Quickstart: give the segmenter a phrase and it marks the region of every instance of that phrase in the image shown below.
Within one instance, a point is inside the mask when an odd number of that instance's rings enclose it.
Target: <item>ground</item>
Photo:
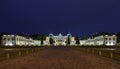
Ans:
[[[38,52],[33,53],[22,57],[20,57],[13,59],[8,60],[0,62],[0,69],[120,69],[120,65],[119,61],[116,61],[111,59],[96,55],[90,54],[83,52],[82,52],[79,50],[75,48],[71,47],[49,47],[47,48],[42,50]]]

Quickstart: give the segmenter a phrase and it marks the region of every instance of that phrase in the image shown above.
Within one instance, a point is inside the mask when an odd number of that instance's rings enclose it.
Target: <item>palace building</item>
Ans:
[[[75,43],[75,39],[74,38],[70,33],[65,36],[64,37],[61,33],[58,35],[53,35],[52,33],[47,36],[49,37],[46,37],[46,41],[49,42],[49,39],[52,38],[54,42],[54,44],[55,46],[62,45],[64,46],[67,45],[68,37],[70,40],[70,45],[74,45]]]
[[[86,39],[87,40],[80,40],[80,44],[83,45],[95,45],[100,46],[101,45],[112,46],[117,44],[117,36],[115,35],[100,35],[102,36],[98,36]]]
[[[47,46],[45,45],[49,46],[51,45],[50,42],[51,42],[50,40],[51,38],[53,43],[51,44],[54,46],[68,46],[66,45],[70,46],[68,45],[73,46],[81,46],[85,45],[83,46],[89,46],[87,45],[92,46],[99,46],[104,45],[109,46],[113,46],[117,44],[117,36],[115,35],[104,35],[94,36],[93,38],[93,36],[86,39],[79,40],[80,42],[80,44],[76,44],[76,41],[74,36],[73,36],[69,33],[66,35],[62,35],[61,33],[57,35],[55,35],[51,33],[45,38],[47,39],[43,40],[43,42],[42,46]],[[33,39],[29,37],[29,38],[23,36],[17,35],[3,35],[1,38],[1,44],[4,46],[41,46],[41,40],[33,40]]]
[[[1,41],[2,41],[2,45],[5,46],[16,46],[14,45],[23,46],[41,46],[41,41],[39,40],[34,40],[31,38],[27,38],[23,36],[15,35],[3,35]],[[64,36],[60,33],[61,34],[57,35],[50,34],[45,38],[47,39],[43,41],[43,45],[45,45],[43,46],[48,45],[49,47],[50,43],[50,38],[54,39],[53,40],[53,45],[56,46],[63,45],[61,46],[66,46],[68,43],[68,37],[69,39],[70,45],[75,45],[76,41],[75,39],[70,33]]]
[[[37,40],[32,40],[31,38],[27,38],[22,36],[16,35],[3,35],[2,38],[2,45],[5,46],[12,46],[16,45],[21,46],[40,46],[41,45],[41,41]]]

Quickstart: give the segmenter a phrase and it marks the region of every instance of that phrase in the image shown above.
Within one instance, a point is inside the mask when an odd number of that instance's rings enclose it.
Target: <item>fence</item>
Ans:
[[[16,57],[19,57],[24,56],[31,53],[36,52],[41,50],[41,48],[34,48],[36,49],[31,49],[21,50],[10,52],[1,53],[0,56],[0,61],[12,59]]]
[[[109,58],[114,59],[120,61],[120,52],[114,51],[110,51],[100,50],[92,48],[77,48],[81,51],[86,52],[88,53],[97,55]]]

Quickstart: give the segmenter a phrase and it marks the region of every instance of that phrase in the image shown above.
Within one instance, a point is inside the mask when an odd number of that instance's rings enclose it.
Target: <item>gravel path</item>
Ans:
[[[22,57],[17,58],[0,62],[0,69],[120,69],[120,65],[117,61],[107,58],[95,55],[84,53],[75,49],[74,49],[70,47],[51,47],[47,48],[38,52]]]

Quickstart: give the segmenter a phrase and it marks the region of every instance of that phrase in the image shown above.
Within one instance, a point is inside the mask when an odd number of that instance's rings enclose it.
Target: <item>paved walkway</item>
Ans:
[[[31,54],[26,56],[13,59],[1,62],[0,63],[0,69],[120,69],[120,64],[115,61],[108,58],[102,57],[95,55],[84,53],[82,52],[69,47],[51,47],[47,48],[36,53]]]

